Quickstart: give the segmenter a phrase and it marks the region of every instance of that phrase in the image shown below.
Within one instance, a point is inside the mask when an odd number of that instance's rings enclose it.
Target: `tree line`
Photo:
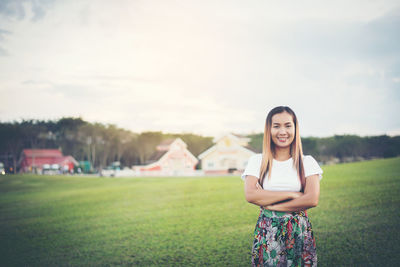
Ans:
[[[314,137],[302,137],[303,154],[307,155],[311,155],[321,162],[326,163],[331,161],[336,162],[344,162],[368,159],[377,158],[382,158],[395,157],[400,155],[400,136],[390,136],[386,135],[361,137],[356,135],[333,135],[335,136],[322,138]],[[248,135],[251,139],[250,145],[257,148],[261,151],[262,149],[263,134],[258,134]]]
[[[165,139],[179,137],[188,145],[188,149],[195,157],[208,148],[213,144],[213,137],[205,137],[189,133],[181,134],[162,133],[161,131],[136,133],[125,129],[119,128],[115,125],[111,124],[91,123],[79,118],[63,118],[57,121],[25,120],[18,122],[0,122],[0,162],[13,167],[14,172],[17,171],[17,167],[20,156],[23,149],[60,149],[64,155],[70,155],[79,161],[89,161],[94,168],[98,170],[110,165],[112,162],[119,161],[122,166],[128,166],[144,164],[148,160],[158,144]]]
[[[165,139],[180,137],[188,146],[189,151],[196,157],[201,153],[213,145],[213,137],[206,137],[190,133],[178,134],[164,133],[160,131],[135,133],[112,124],[91,123],[79,118],[63,118],[55,121],[33,120],[24,120],[20,122],[0,122],[0,161],[11,167],[16,171],[22,150],[27,148],[34,149],[60,149],[64,155],[72,155],[75,159],[89,161],[95,169],[101,169],[116,161],[120,161],[122,166],[128,166],[144,164],[155,150],[156,146]],[[386,135],[378,136],[362,137],[354,135],[337,135],[330,137],[321,138],[313,137],[302,137],[304,154],[312,155],[321,162],[328,162],[334,160],[341,162],[374,158],[396,157],[400,155],[400,136],[391,137]],[[263,133],[248,135],[251,140],[250,145],[257,153],[262,151]]]

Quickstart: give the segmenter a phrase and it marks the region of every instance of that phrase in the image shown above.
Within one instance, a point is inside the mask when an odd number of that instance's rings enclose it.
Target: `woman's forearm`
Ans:
[[[297,196],[298,192],[280,191],[272,191],[260,189],[255,189],[247,192],[246,193],[246,200],[251,203],[260,206],[265,206],[273,204],[279,202],[287,200],[291,200]]]
[[[315,196],[311,194],[305,194],[302,196],[283,203],[268,205],[265,208],[276,211],[298,211],[305,210],[311,208],[316,207],[318,203],[318,197]]]
[[[306,178],[306,183],[303,195],[299,197],[284,203],[280,203],[272,205],[267,205],[266,208],[270,210],[281,211],[297,211],[304,210],[318,206],[319,194],[320,194],[319,177],[318,175],[313,175]]]

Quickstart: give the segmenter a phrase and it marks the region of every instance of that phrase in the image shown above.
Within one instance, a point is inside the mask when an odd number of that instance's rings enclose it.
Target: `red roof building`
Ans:
[[[73,167],[80,164],[71,156],[64,156],[60,150],[56,149],[24,149],[21,154],[19,164],[20,172],[31,172],[35,170],[40,173],[45,169],[58,166],[61,170],[70,172],[75,168]]]

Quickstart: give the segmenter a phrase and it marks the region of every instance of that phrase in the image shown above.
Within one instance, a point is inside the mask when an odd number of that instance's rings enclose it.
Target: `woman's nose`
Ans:
[[[283,127],[279,129],[278,133],[281,134],[286,134],[286,131]]]

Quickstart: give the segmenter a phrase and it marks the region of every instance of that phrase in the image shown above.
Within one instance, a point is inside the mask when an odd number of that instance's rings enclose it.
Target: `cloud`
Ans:
[[[6,38],[3,36],[9,34],[12,32],[2,29],[0,29],[0,41],[2,41]]]
[[[28,15],[31,21],[35,22],[40,20],[44,18],[47,11],[52,7],[55,0],[0,0],[0,19],[3,19],[3,22],[9,22],[15,19],[19,21],[24,20]],[[7,30],[0,29],[0,44],[5,41],[4,34],[10,34],[11,32]],[[0,56],[5,56],[9,55],[8,50],[0,45]]]
[[[395,55],[398,61],[400,52],[397,45],[400,40],[400,35],[397,33],[400,26],[400,7],[380,16],[367,21],[358,21],[316,20],[311,19],[299,21],[295,24],[282,25],[281,32],[276,35],[281,45],[281,48],[290,53],[290,57],[297,57],[313,59],[318,59],[321,61],[331,60],[329,63],[335,63],[333,60],[337,58],[336,63],[345,62],[352,60],[363,60],[367,59],[378,60],[387,59]]]
[[[7,56],[8,55],[6,50],[1,47],[0,48],[0,56]]]
[[[358,41],[364,43],[364,45],[360,47],[363,48],[362,52],[371,56],[382,58],[383,57],[388,58],[394,56],[397,61],[400,61],[400,52],[399,48],[397,44],[400,43],[400,37],[399,33],[400,23],[400,8],[392,11],[364,25],[364,31],[362,35],[363,38]]]
[[[43,18],[46,14],[47,9],[52,6],[54,0],[2,0],[0,3],[0,15],[9,18],[14,18],[18,20],[24,20],[27,14],[31,13],[31,21],[37,21]]]
[[[5,36],[9,34],[11,34],[11,32],[6,30],[0,29],[0,44],[5,40]],[[0,45],[0,56],[7,56],[8,54],[6,50]]]
[[[3,0],[5,1],[0,1],[0,14],[7,17],[13,17],[19,19],[23,19],[25,16],[25,9],[23,5],[23,1]]]

